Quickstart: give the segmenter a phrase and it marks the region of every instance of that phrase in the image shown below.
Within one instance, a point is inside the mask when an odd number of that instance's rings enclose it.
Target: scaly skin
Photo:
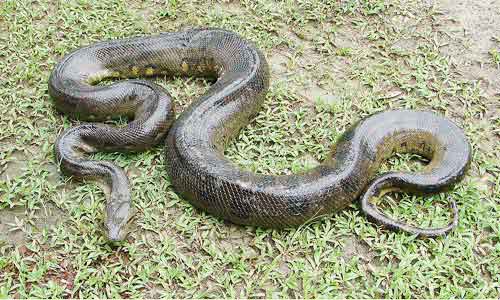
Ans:
[[[111,194],[107,204],[107,226],[109,240],[119,240],[125,236],[123,228],[127,221],[131,202],[127,178],[123,171],[112,163],[95,161],[85,158],[85,154],[101,151],[140,151],[166,140],[166,157],[167,171],[174,189],[195,206],[234,223],[279,228],[299,225],[317,216],[343,209],[361,196],[362,210],[373,220],[392,229],[397,229],[424,236],[444,235],[457,225],[457,209],[453,202],[454,219],[447,227],[428,229],[411,226],[386,217],[370,203],[370,199],[395,190],[429,194],[447,191],[464,176],[471,159],[470,145],[462,131],[449,120],[430,112],[410,111],[404,110],[379,113],[360,121],[343,135],[333,148],[329,158],[319,166],[303,174],[284,176],[260,175],[239,169],[223,156],[224,148],[261,108],[269,83],[268,66],[262,53],[251,44],[234,33],[217,29],[196,29],[189,31],[98,43],[75,51],[56,66],[49,81],[49,91],[59,111],[86,120],[101,120],[122,115],[134,118],[124,129],[100,124],[88,124],[70,128],[59,137],[55,147],[56,156],[64,173],[79,178],[89,177],[107,180],[111,186]],[[98,86],[94,84],[105,78],[131,78],[139,76],[153,76],[160,74],[209,77],[217,80],[205,94],[187,108],[175,122],[171,100],[167,92],[157,85],[146,81],[134,80],[121,81],[108,86]],[[393,172],[373,178],[381,163],[396,152],[409,152],[421,154],[431,161],[424,171],[419,173]]]

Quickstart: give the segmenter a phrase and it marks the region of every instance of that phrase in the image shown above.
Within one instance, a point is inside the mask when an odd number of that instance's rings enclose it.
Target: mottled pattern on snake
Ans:
[[[58,139],[55,146],[56,156],[64,173],[80,178],[90,177],[106,180],[111,186],[111,194],[107,204],[107,221],[108,237],[112,240],[122,239],[131,203],[128,180],[123,170],[110,162],[89,160],[87,154],[99,151],[141,151],[166,140],[166,169],[176,192],[195,206],[234,223],[278,228],[296,226],[318,216],[343,209],[360,197],[362,210],[375,221],[388,227],[426,236],[443,235],[457,225],[457,209],[453,203],[454,220],[444,228],[427,229],[419,228],[390,219],[372,205],[370,199],[395,190],[428,194],[446,191],[463,177],[470,162],[470,146],[462,130],[449,120],[432,112],[400,110],[378,113],[358,122],[337,141],[327,159],[319,166],[302,174],[279,176],[255,174],[238,168],[223,156],[224,148],[261,108],[269,85],[268,65],[262,53],[251,43],[232,32],[216,29],[197,29],[186,31],[98,43],[75,51],[64,58],[55,68],[49,81],[49,91],[59,111],[84,120],[101,120],[126,114],[134,120],[125,127],[117,128],[101,124],[85,124],[68,129]],[[205,94],[194,102],[175,120],[170,96],[163,88],[151,82],[140,80],[123,80],[107,86],[95,85],[102,79],[160,75],[211,77],[215,82]],[[410,152],[422,155],[430,160],[429,165],[420,173],[392,172],[373,178],[381,163],[396,152]]]

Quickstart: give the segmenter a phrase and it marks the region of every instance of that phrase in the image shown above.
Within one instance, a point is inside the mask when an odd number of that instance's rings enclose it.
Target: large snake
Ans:
[[[128,179],[124,171],[113,163],[88,159],[88,154],[98,151],[141,151],[165,141],[167,172],[175,191],[195,206],[212,214],[235,223],[277,228],[296,226],[316,217],[346,208],[353,201],[361,197],[361,210],[375,221],[390,228],[424,236],[442,236],[458,224],[458,211],[452,200],[453,222],[442,228],[419,228],[387,217],[371,203],[372,198],[394,191],[430,194],[448,190],[463,177],[470,163],[471,148],[462,130],[449,120],[433,112],[400,110],[378,113],[360,121],[344,133],[336,143],[327,159],[320,165],[301,174],[279,176],[256,174],[238,168],[223,155],[225,147],[261,108],[269,85],[268,65],[262,53],[252,44],[233,32],[217,29],[196,29],[187,31],[103,42],[79,49],[65,57],[54,69],[49,80],[49,91],[59,111],[80,119],[98,121],[125,115],[133,119],[126,127],[116,127],[94,123],[85,124],[68,129],[61,134],[55,145],[55,153],[63,173],[79,178],[104,179],[112,189],[106,207],[106,219],[107,235],[110,240],[121,240],[125,235],[124,228],[129,218],[131,201]],[[159,75],[209,77],[216,80],[206,93],[192,104],[175,120],[171,98],[165,89],[151,82],[137,79],[120,81],[107,85],[97,85],[104,79],[120,79]],[[424,170],[418,173],[400,172],[389,172],[374,178],[381,163],[395,153],[418,153],[431,161]]]

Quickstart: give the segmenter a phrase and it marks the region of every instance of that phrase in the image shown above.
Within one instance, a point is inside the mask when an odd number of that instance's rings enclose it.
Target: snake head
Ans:
[[[107,217],[105,225],[106,225],[108,239],[113,242],[120,241],[124,239],[127,233],[125,229],[130,217],[130,199],[125,199],[129,197],[112,197],[111,201],[108,203],[107,210]]]

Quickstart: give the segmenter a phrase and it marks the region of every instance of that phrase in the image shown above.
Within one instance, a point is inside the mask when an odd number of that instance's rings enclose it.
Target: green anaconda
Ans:
[[[179,32],[102,42],[79,49],[68,55],[54,68],[49,81],[49,91],[59,112],[88,121],[97,121],[124,115],[132,119],[127,126],[117,127],[96,123],[83,124],[64,131],[56,141],[55,153],[63,173],[79,178],[92,178],[105,180],[112,188],[106,207],[106,219],[107,235],[110,240],[120,240],[124,235],[123,228],[129,218],[131,201],[128,179],[123,170],[110,162],[88,159],[88,154],[100,151],[142,151],[165,141],[166,169],[174,190],[194,206],[234,223],[276,228],[296,226],[318,216],[343,209],[357,199],[361,199],[361,209],[373,220],[392,229],[398,229],[422,236],[444,235],[457,224],[457,209],[453,201],[454,219],[448,226],[441,228],[423,229],[399,222],[385,216],[369,200],[393,190],[428,194],[441,192],[449,189],[464,176],[471,160],[471,148],[462,130],[449,120],[432,112],[401,110],[382,112],[361,120],[343,134],[333,147],[327,159],[318,166],[301,174],[279,176],[258,174],[240,169],[223,156],[224,148],[261,108],[269,85],[269,69],[263,54],[252,44],[233,32],[217,29],[196,29]],[[122,79],[162,74],[211,78],[215,81],[206,93],[194,102],[175,120],[172,100],[165,89],[149,81],[134,79],[118,81],[108,85],[97,85],[103,79]],[[396,152],[418,153],[431,161],[421,173],[390,172],[374,178],[381,163]]]

